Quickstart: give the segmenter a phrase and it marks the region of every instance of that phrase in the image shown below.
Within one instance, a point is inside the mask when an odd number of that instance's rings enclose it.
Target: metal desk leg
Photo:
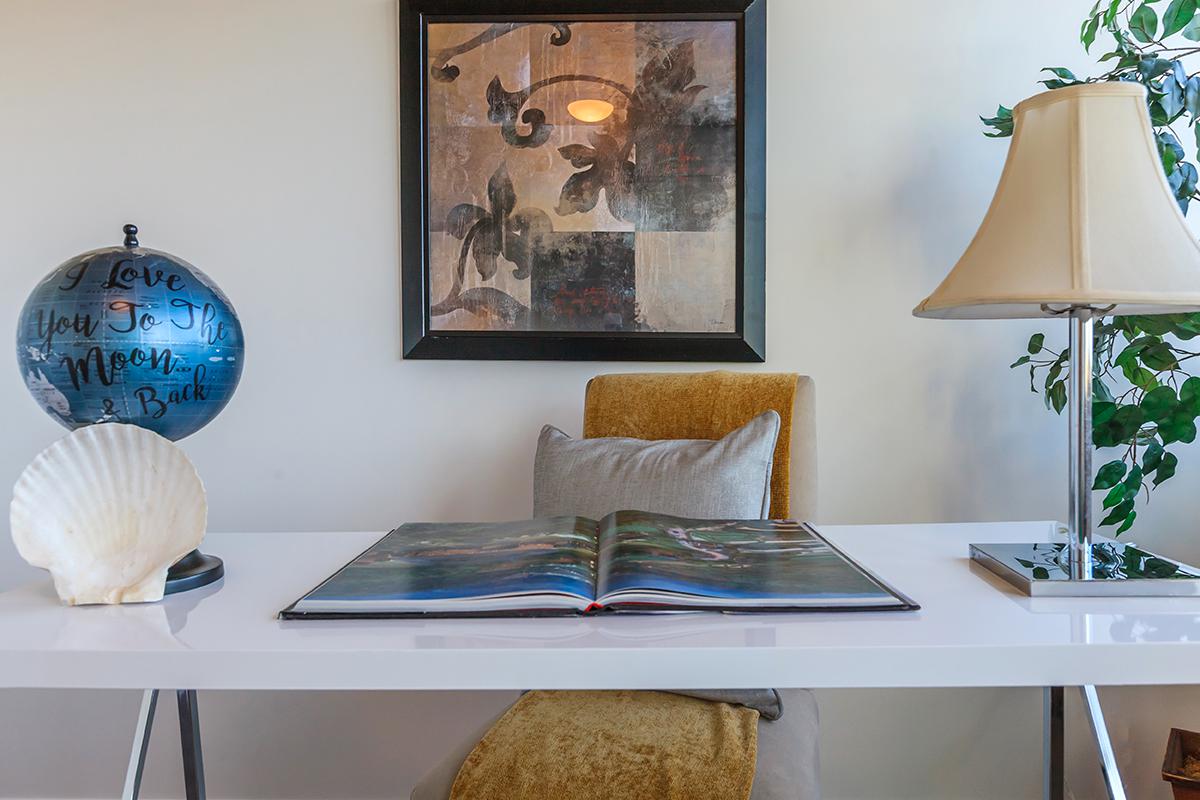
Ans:
[[[195,690],[177,690],[177,696],[186,796],[187,800],[205,800],[205,787],[197,700]]]
[[[1064,800],[1064,765],[1065,761],[1064,740],[1064,689],[1060,686],[1043,688],[1043,764],[1044,768],[1043,789],[1044,800]]]
[[[134,740],[121,800],[137,800],[139,794],[158,696],[158,689],[144,691],[134,736]]]
[[[191,800],[205,800],[205,787],[196,692],[192,690],[176,690],[178,706],[186,799]],[[159,689],[144,691],[134,738],[133,746],[121,800],[138,800],[156,707]]]
[[[1104,780],[1109,800],[1126,800],[1126,797],[1096,689],[1094,685],[1085,685],[1080,687],[1084,704],[1092,732],[1098,748]]]

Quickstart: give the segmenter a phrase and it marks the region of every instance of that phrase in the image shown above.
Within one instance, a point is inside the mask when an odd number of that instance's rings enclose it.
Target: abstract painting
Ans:
[[[440,358],[610,358],[704,360],[763,360],[762,119],[764,0],[705,3],[639,3],[624,12],[610,2],[594,14],[579,2],[525,2],[520,16],[504,15],[501,3],[440,0],[405,0],[401,3],[402,203],[405,356]]]

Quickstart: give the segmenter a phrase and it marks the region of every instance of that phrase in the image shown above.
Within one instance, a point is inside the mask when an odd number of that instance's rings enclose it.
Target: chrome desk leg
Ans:
[[[1064,765],[1065,761],[1064,740],[1064,691],[1062,686],[1049,686],[1043,688],[1043,796],[1044,800],[1064,800]]]
[[[196,692],[192,690],[177,690],[177,695],[186,795],[187,800],[205,800],[205,789],[203,764]]]
[[[1118,767],[1112,747],[1095,685],[1085,685],[1080,688],[1089,723],[1098,749],[1105,784],[1109,800],[1126,800],[1125,794]]]
[[[133,745],[122,795],[122,800],[137,800],[139,794],[158,696],[158,689],[144,691],[134,736]]]
[[[177,690],[177,696],[186,798],[190,800],[205,800],[205,789],[196,692],[192,690]],[[138,800],[155,713],[159,690],[155,689],[144,692],[121,800]]]

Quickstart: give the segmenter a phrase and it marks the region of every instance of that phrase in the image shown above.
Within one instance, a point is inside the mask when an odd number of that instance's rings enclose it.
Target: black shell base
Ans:
[[[221,579],[224,575],[223,561],[215,556],[203,554],[198,550],[193,550],[173,565],[168,571],[165,590],[166,595],[178,593],[205,586]]]

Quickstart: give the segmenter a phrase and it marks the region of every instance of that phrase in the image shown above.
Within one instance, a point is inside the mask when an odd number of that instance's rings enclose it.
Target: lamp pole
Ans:
[[[1091,458],[1092,450],[1092,406],[1094,309],[1087,307],[1075,307],[1070,310],[1069,325],[1070,375],[1068,385],[1069,447],[1069,531],[1070,541],[1068,552],[1070,576],[1072,580],[1088,580],[1092,578],[1092,546],[1090,486],[1092,478]]]

